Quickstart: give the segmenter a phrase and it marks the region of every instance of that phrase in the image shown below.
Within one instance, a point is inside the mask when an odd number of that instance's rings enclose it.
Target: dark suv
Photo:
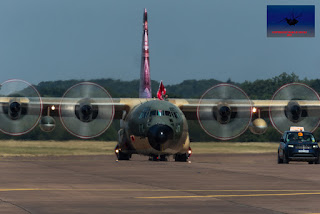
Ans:
[[[278,150],[278,164],[284,163],[288,163],[291,161],[306,161],[310,164],[319,164],[320,159],[319,158],[319,146],[312,133],[308,132],[300,131],[302,132],[296,131],[286,131],[283,135],[280,141],[281,141]]]

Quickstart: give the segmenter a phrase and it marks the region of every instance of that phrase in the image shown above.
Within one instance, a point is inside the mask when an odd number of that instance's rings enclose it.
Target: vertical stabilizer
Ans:
[[[148,32],[147,12],[146,8],[144,11],[143,24],[143,29],[142,48],[142,54],[141,71],[140,80],[139,97],[142,98],[150,98],[152,97],[151,90],[150,70],[149,51]]]

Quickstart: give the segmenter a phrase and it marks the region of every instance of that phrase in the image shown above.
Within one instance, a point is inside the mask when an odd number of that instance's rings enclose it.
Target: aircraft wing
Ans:
[[[229,100],[215,99],[168,99],[169,102],[177,106],[183,113],[188,120],[198,120],[198,108],[201,112],[200,117],[200,125],[207,129],[212,129],[211,133],[215,133],[220,131],[224,132],[227,140],[230,134],[227,130],[232,130],[242,126],[244,131],[255,118],[269,119],[271,113],[274,120],[272,122],[280,132],[289,129],[286,127],[294,125],[306,127],[306,130],[312,130],[319,125],[320,105],[320,101],[310,100],[272,100],[242,100],[233,99]],[[76,115],[76,108],[87,101],[80,98],[68,98],[48,97],[39,98],[33,97],[0,97],[0,115],[5,124],[11,124],[10,128],[7,133],[15,135],[26,133],[30,129],[34,128],[33,124],[37,124],[37,120],[39,120],[45,116],[60,117],[61,108],[68,112],[61,116],[65,118],[71,118],[64,121],[75,130],[87,125],[87,119],[79,120],[79,115]],[[109,112],[103,114],[107,119],[112,105],[113,107],[114,119],[121,119],[135,107],[140,104],[153,99],[151,98],[118,98],[114,99],[106,98],[88,98],[90,105],[108,109]],[[20,115],[24,115],[21,120],[17,120],[21,116],[13,111],[8,113],[8,109],[10,110],[12,102],[17,102],[21,104],[22,109],[29,109],[26,111],[22,110]],[[99,123],[98,127],[104,127],[102,118],[98,117],[95,123]],[[251,114],[252,106],[257,109],[258,114]],[[38,110],[42,103],[43,109],[41,116]],[[6,125],[0,129],[6,129]],[[89,124],[94,127],[94,123]],[[88,136],[91,136],[91,132],[89,132]],[[23,127],[29,127],[24,129]]]
[[[284,111],[283,110],[288,104],[291,100],[251,100],[251,103],[241,100],[233,100],[227,103],[231,107],[254,107],[261,112],[261,117],[266,118],[264,117],[269,117],[269,110],[271,105],[274,110]],[[185,115],[187,119],[194,120],[198,119],[196,117],[198,106],[207,107],[214,107],[219,106],[217,105],[223,101],[221,100],[213,100],[215,99],[207,100],[205,103],[200,101],[199,99],[169,99],[169,103],[170,102],[178,106]],[[320,110],[320,102],[313,100],[300,100],[296,101],[300,107],[309,109],[307,110]]]
[[[216,107],[222,102],[222,100],[214,99],[207,100],[204,102],[199,103],[199,99],[169,99],[168,101],[173,104],[179,107],[188,120],[197,120],[197,110],[199,106],[211,108]],[[288,105],[289,101],[287,100],[251,100],[251,103],[241,100],[233,100],[227,103],[231,108],[250,107],[256,107],[260,112],[262,118],[268,117],[269,110],[270,106],[281,111]],[[140,98],[117,98],[110,100],[111,99],[95,98],[94,104],[101,106],[114,105],[115,114],[114,119],[121,119],[123,111],[129,112],[134,107],[139,104],[154,99]],[[50,108],[50,115],[58,117],[59,113],[58,109],[61,103],[61,98],[57,97],[42,97],[43,112],[45,113]],[[307,108],[310,110],[320,110],[320,102],[312,100],[299,100],[295,102],[297,102],[301,108]],[[40,104],[38,100],[30,98],[18,98],[22,104],[27,104],[31,107],[34,107]],[[63,105],[74,105],[80,100],[75,98],[74,98],[63,99]],[[0,104],[3,105],[8,103],[14,98],[6,97],[0,97]],[[55,110],[51,110],[52,106],[55,106]]]
[[[114,107],[114,119],[121,119],[122,117],[123,111],[129,112],[133,107],[142,102],[144,102],[148,99],[136,98],[120,98],[112,99],[95,98],[94,100],[94,104],[100,106],[109,106],[113,105]],[[61,98],[44,97],[43,99],[42,97],[42,102],[44,111],[50,109],[50,115],[52,116],[59,117],[59,112],[58,108],[61,104],[68,106],[74,106],[78,101],[79,103],[79,99],[73,98],[63,99],[62,103],[61,102]],[[55,106],[55,110],[52,110],[52,106]]]

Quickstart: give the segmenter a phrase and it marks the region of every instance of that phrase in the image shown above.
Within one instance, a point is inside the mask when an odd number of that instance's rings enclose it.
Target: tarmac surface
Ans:
[[[194,154],[191,158],[191,163],[176,163],[171,159],[167,162],[148,162],[147,157],[135,156],[129,161],[115,162],[115,156],[81,156],[25,158],[18,157],[2,158],[0,162],[0,213],[40,213],[144,213],[320,213],[320,165],[312,165],[302,162],[294,162],[278,165],[276,161],[276,154]]]

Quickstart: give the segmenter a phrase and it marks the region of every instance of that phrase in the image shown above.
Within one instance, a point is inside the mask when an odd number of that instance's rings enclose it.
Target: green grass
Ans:
[[[200,142],[196,143],[191,143],[191,147],[194,154],[209,153],[269,153],[276,152],[278,147],[279,143],[272,143],[258,142],[242,143],[226,142],[210,142],[202,143],[204,142]]]
[[[76,155],[109,155],[114,154],[114,149],[117,142],[89,141],[17,141],[11,140],[9,141],[0,141],[0,156],[53,156]],[[242,143],[220,142],[208,142],[204,143],[196,142],[192,142],[191,145],[194,154],[215,153],[266,153],[273,152],[277,151],[278,143]]]
[[[116,142],[89,141],[15,141],[11,140],[9,141],[0,141],[0,156],[52,156],[75,155],[99,155],[114,154],[114,150]]]

